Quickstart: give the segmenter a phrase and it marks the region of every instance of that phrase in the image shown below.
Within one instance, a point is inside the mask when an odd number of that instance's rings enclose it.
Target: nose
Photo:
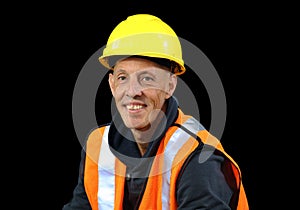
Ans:
[[[130,77],[129,84],[128,82],[127,96],[131,97],[132,98],[136,97],[137,96],[141,96],[142,94],[142,87],[140,83],[139,83],[137,78],[133,77]]]

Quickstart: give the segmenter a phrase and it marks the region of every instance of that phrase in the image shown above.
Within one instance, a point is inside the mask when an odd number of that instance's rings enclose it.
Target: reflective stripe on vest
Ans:
[[[99,209],[114,209],[115,187],[115,157],[111,152],[109,148],[108,141],[108,134],[110,126],[107,126],[104,131],[102,141],[100,155],[98,165],[98,170],[99,174],[98,179],[98,201]]]
[[[169,209],[170,191],[170,185],[171,171],[172,163],[176,154],[183,145],[190,137],[190,135],[181,129],[177,129],[171,137],[165,149],[164,156],[165,156],[164,161],[166,168],[167,166],[167,171],[163,175],[162,197],[162,209],[166,210]],[[204,129],[204,127],[197,122],[194,118],[189,118],[188,120],[184,122],[183,126],[187,128],[193,133],[194,133],[196,136],[199,131]]]
[[[106,126],[104,132],[100,151],[100,155],[98,165],[99,166],[98,171],[99,174],[98,179],[98,205],[99,209],[114,209],[115,185],[115,157],[112,153],[109,148],[108,141],[108,133],[110,126]],[[168,210],[170,207],[170,188],[171,170],[174,158],[178,152],[191,136],[187,133],[181,129],[176,129],[176,130],[168,141],[163,154],[164,166],[162,173],[162,198],[162,210]],[[193,118],[189,118],[183,125],[196,135],[199,131],[205,129]]]

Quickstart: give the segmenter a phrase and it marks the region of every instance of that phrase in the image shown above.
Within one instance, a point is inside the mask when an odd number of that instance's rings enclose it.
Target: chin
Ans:
[[[127,128],[132,129],[143,130],[148,128],[150,126],[143,124],[145,123],[130,122],[126,122],[125,124]]]

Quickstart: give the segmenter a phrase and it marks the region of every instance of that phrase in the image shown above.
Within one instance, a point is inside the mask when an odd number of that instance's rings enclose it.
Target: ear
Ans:
[[[109,81],[108,79],[109,83],[110,89],[112,93],[113,96],[116,96],[114,95],[115,93],[115,81],[114,77],[112,73],[110,73],[109,76]]]
[[[176,88],[177,84],[177,75],[173,74],[171,74],[169,78],[168,89],[166,96],[166,99],[170,98],[173,94]]]

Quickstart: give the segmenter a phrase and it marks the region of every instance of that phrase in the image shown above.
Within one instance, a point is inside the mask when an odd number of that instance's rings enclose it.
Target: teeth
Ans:
[[[142,109],[144,107],[141,105],[127,105],[127,109],[134,110]]]

